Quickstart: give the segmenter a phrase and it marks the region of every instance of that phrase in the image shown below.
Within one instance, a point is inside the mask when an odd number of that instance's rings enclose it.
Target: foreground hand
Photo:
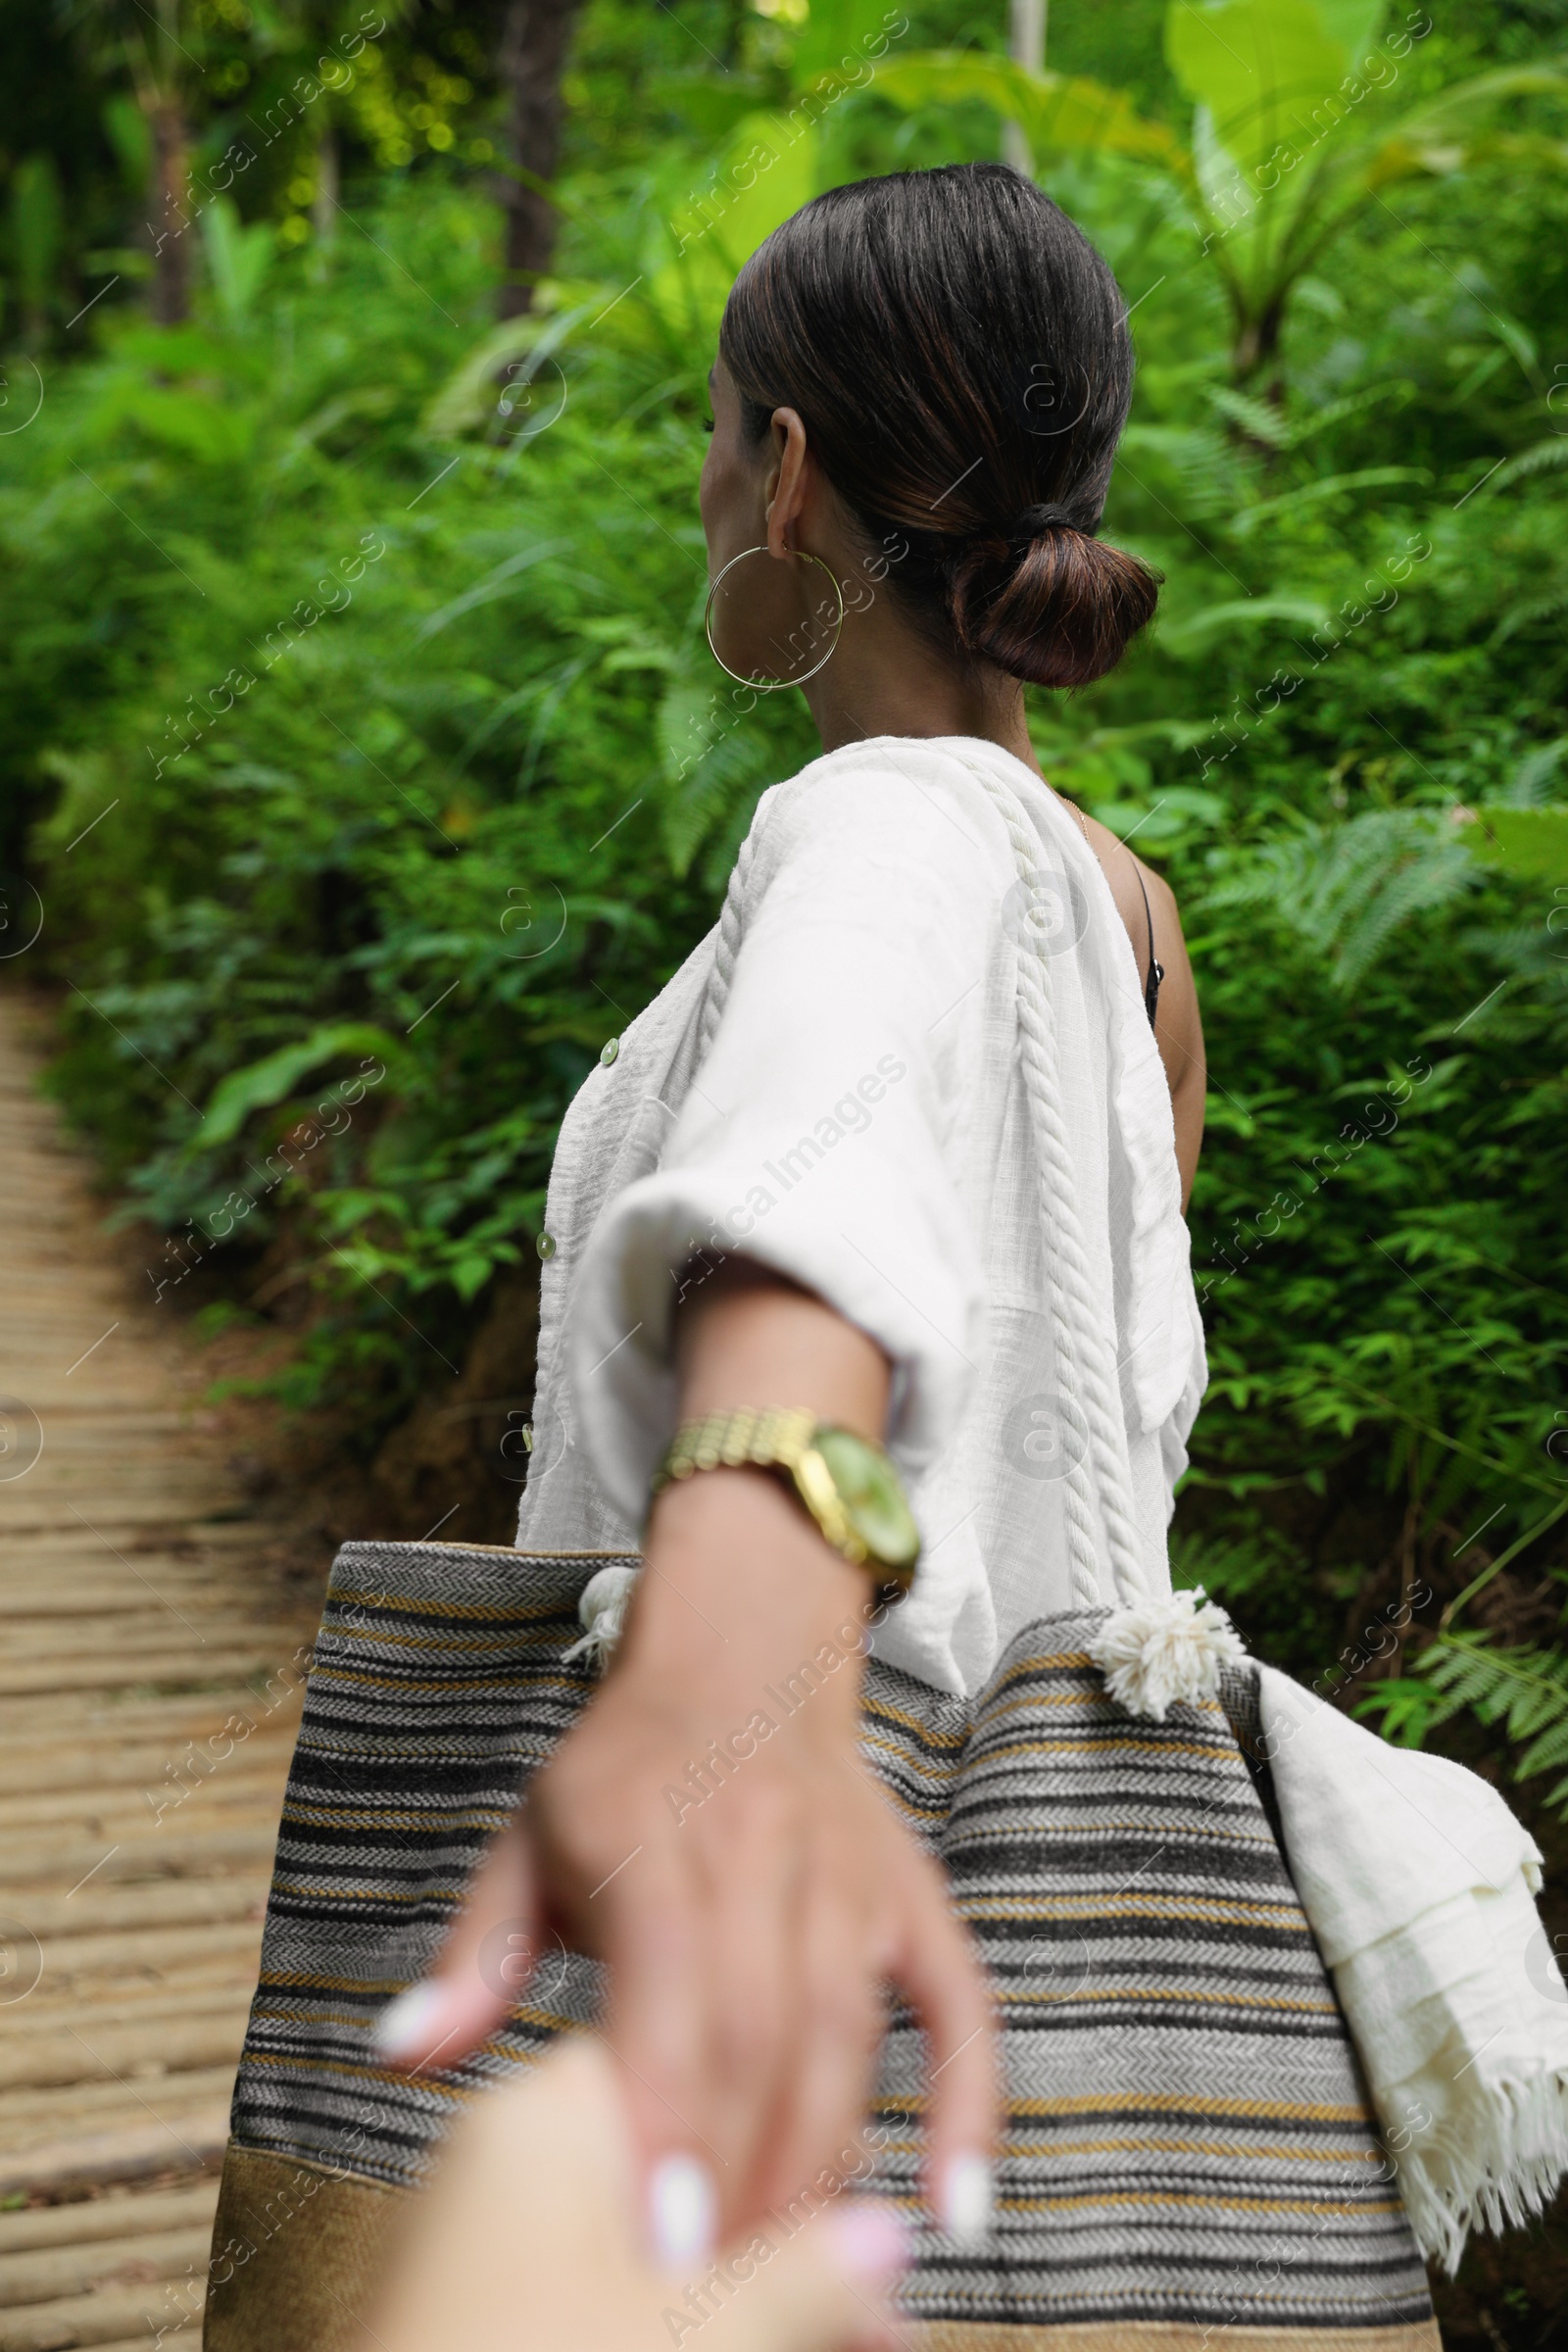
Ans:
[[[787,2239],[780,2230],[737,2247],[704,2280],[658,2275],[640,2251],[630,2132],[610,2058],[595,2036],[573,2037],[526,2076],[479,2098],[463,2118],[427,2190],[413,2203],[411,2226],[365,2344],[370,2352],[661,2352],[699,2328],[713,2352],[821,2352],[850,2343],[892,2345],[882,2294],[901,2264],[900,2227],[886,2207],[841,2205]]]
[[[486,1939],[520,1930],[535,1952],[555,1934],[611,1964],[612,2003],[606,2023],[646,2174],[651,2241],[671,2261],[699,2259],[714,2236],[800,2198],[827,2169],[835,2180],[869,2169],[863,2130],[890,1982],[904,1993],[926,2029],[933,2092],[928,2122],[931,2199],[944,2228],[972,2245],[987,2229],[997,2099],[990,2001],[966,1932],[952,1912],[941,1873],[858,1758],[859,1642],[869,1596],[865,1577],[833,1555],[791,1497],[765,1473],[716,1471],[664,1491],[651,1520],[647,1564],[614,1667],[602,1691],[531,1785],[525,1805],[483,1866],[432,1977],[387,2014],[381,2047],[398,2064],[451,2066],[491,2033],[519,1995],[479,1967]]]

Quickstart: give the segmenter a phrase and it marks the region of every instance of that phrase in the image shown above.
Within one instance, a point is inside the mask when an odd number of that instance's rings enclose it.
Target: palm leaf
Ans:
[[[971,51],[922,52],[883,64],[874,78],[877,94],[909,111],[929,106],[948,108],[964,102],[986,104],[1004,120],[1018,122],[1037,156],[1066,149],[1114,152],[1162,168],[1185,186],[1195,186],[1191,158],[1168,127],[1140,116],[1124,95],[1089,78],[1047,72],[1037,74],[1008,59]]]

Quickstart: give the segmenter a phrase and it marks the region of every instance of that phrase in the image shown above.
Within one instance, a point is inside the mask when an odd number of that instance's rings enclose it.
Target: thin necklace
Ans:
[[[1059,794],[1057,796],[1076,817],[1086,843],[1103,872],[1102,862],[1089,833],[1086,816],[1079,806]]]

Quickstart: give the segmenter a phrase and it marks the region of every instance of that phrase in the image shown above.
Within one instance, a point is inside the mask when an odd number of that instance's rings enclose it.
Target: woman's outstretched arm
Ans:
[[[516,1995],[480,1979],[479,1947],[505,1922],[540,1942],[552,1929],[610,1962],[613,1990],[607,2024],[648,2173],[651,2226],[666,2256],[696,2255],[713,2235],[866,2162],[862,2130],[890,1981],[924,2018],[934,2082],[930,2128],[931,2195],[940,2219],[961,2238],[984,2232],[998,2107],[989,1995],[966,1933],[951,1910],[940,1872],[859,1760],[856,1742],[868,1580],[830,1549],[799,1504],[768,1472],[743,1468],[707,1473],[662,1491],[649,1520],[645,1567],[617,1658],[603,1690],[531,1786],[525,1805],[480,1874],[419,2012],[404,2011],[401,2063],[449,2065],[492,2030]],[[730,1259],[680,1313],[681,1417],[727,1405],[803,1404],[870,1438],[882,1435],[890,1368],[878,1345],[816,1297],[742,1260]]]

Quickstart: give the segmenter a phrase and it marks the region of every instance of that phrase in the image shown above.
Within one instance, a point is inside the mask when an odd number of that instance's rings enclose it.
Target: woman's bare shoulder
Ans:
[[[1203,1040],[1196,983],[1188,954],[1175,894],[1165,878],[1138,858],[1132,847],[1096,818],[1085,816],[1085,827],[1132,945],[1139,974],[1148,981],[1152,925],[1154,956],[1162,968],[1154,1030],[1171,1094],[1184,1205],[1191,1189],[1201,1142],[1206,1077]]]

